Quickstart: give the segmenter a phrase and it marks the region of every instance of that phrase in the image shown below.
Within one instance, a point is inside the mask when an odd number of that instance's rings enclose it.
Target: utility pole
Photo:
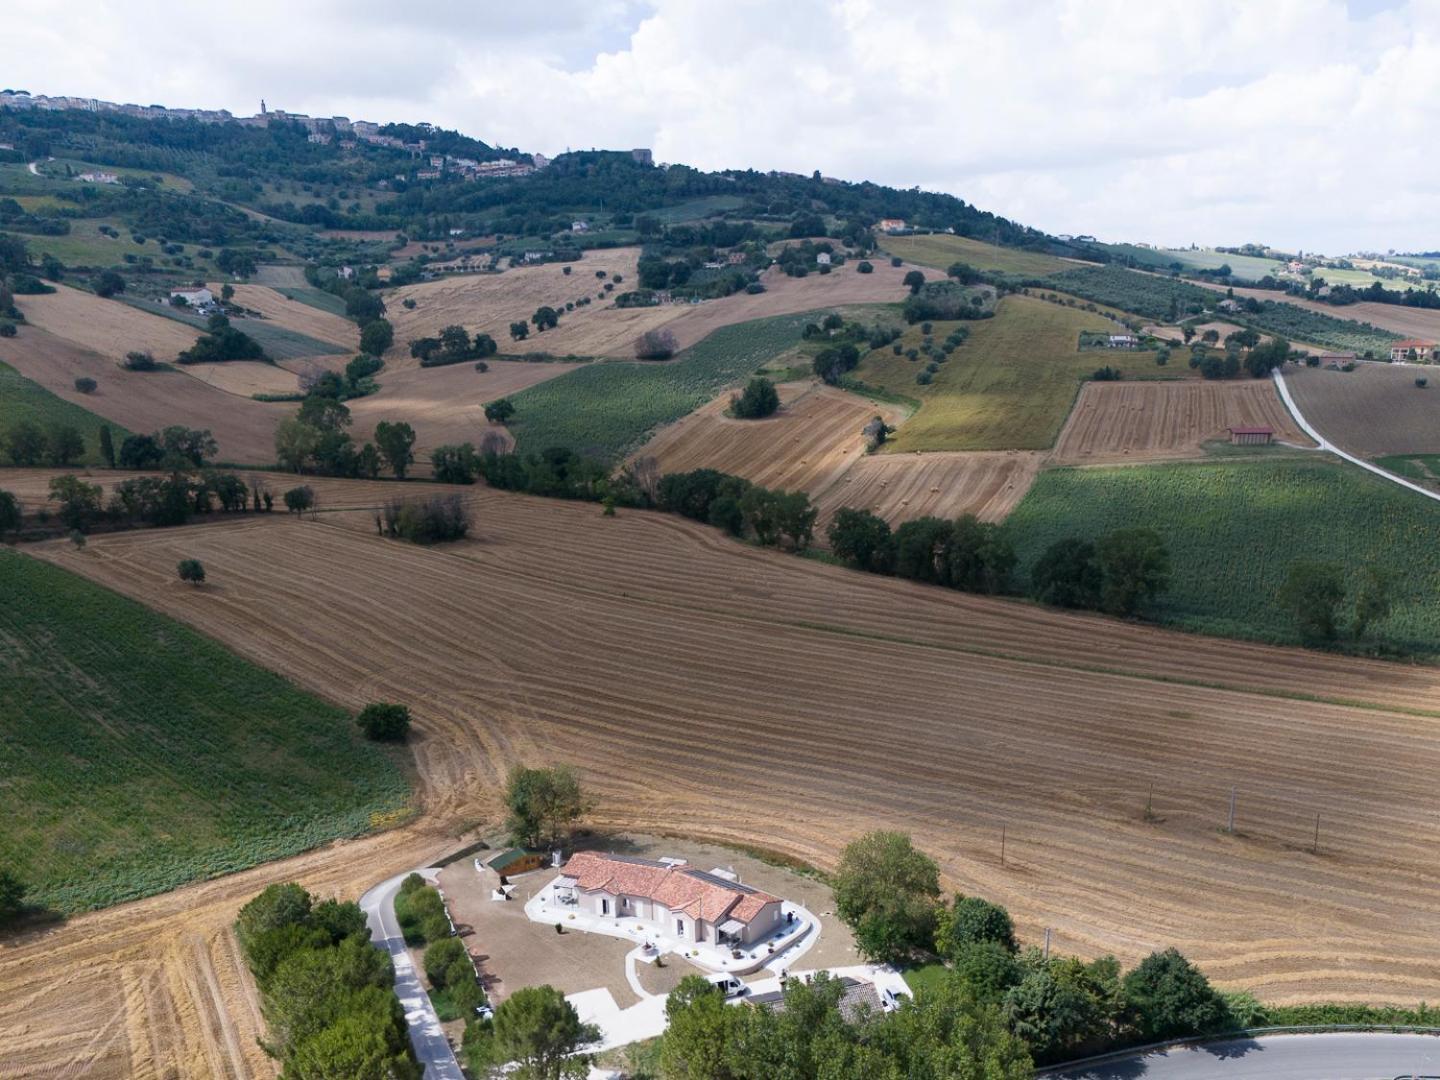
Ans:
[[[1002,829],[1000,851],[1000,863],[1003,868],[1005,864],[1006,827],[1002,825]]]
[[[1314,840],[1312,846],[1312,854],[1318,854],[1318,844],[1320,825],[1320,815],[1317,811],[1315,822]]]
[[[1045,960],[1048,961],[1050,953],[1051,937],[1051,929],[1047,927],[1045,931],[1044,950],[1043,955]]]
[[[1237,790],[1233,786],[1230,797],[1227,830],[1229,834],[1233,835],[1235,830],[1236,798],[1237,796]]]

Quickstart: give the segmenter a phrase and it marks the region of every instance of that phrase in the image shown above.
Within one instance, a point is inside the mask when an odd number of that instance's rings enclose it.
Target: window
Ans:
[[[608,898],[601,898],[600,902],[602,915],[608,915],[610,910]]]
[[[683,920],[677,918],[676,923],[676,936],[683,938],[685,935],[685,926]]]

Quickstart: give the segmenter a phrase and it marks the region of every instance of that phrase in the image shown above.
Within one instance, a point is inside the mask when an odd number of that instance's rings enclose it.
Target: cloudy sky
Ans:
[[[1234,244],[1252,240],[1327,252],[1439,249],[1440,0],[950,0],[941,4],[864,0],[554,0],[524,4],[468,0],[248,0],[244,5],[194,8],[136,0],[57,5],[51,0],[5,0],[0,83],[36,93],[71,93],[114,100],[257,111],[260,98],[290,111],[376,120],[429,120],[497,143],[554,154],[568,147],[653,147],[657,159],[701,166],[773,168],[943,190],[1047,231],[1176,244]]]

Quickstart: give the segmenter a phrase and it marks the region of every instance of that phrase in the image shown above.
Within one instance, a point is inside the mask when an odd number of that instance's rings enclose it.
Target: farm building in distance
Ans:
[[[1435,342],[1419,339],[1406,339],[1392,343],[1390,350],[1391,361],[1403,361],[1411,359],[1410,353],[1415,353],[1414,359],[1424,362],[1431,359],[1435,349]]]
[[[876,230],[889,234],[900,233],[906,229],[906,222],[902,219],[894,219],[886,218],[879,221],[876,226]]]
[[[709,943],[722,947],[744,947],[765,937],[781,926],[782,902],[779,898],[744,884],[723,871],[703,872],[677,860],[655,860],[582,851],[569,858],[553,888],[557,900],[591,916],[637,919],[654,925],[657,933],[700,944]]]
[[[1358,356],[1354,351],[1342,352],[1326,352],[1318,354],[1317,361],[1320,366],[1329,367],[1338,367],[1356,362]]]
[[[1268,445],[1272,443],[1274,436],[1274,430],[1267,426],[1234,426],[1229,428],[1230,441],[1232,445]]]
[[[169,295],[172,301],[181,300],[190,307],[199,308],[206,307],[214,303],[214,295],[207,287],[172,290]]]

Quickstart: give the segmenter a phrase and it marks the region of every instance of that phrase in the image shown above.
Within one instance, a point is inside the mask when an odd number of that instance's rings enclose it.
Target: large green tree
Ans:
[[[508,776],[505,796],[512,842],[525,847],[551,846],[563,841],[573,825],[583,817],[589,807],[575,771],[568,764],[545,768],[515,767]]]
[[[1204,974],[1173,947],[1150,955],[1124,978],[1124,991],[1136,1018],[1137,1029],[1142,1039],[1149,1042],[1202,1034],[1227,1028],[1230,1023],[1230,1016],[1223,997],[1211,987]]]
[[[908,834],[876,830],[848,844],[833,879],[837,914],[853,929],[860,952],[873,961],[899,963],[932,947],[940,892],[938,868],[934,861],[914,847]]]
[[[1113,615],[1134,616],[1168,588],[1170,577],[1170,559],[1168,550],[1157,531],[1148,528],[1139,527],[1117,530],[1103,537],[1097,545],[1096,552],[1103,578],[1101,600],[1102,608]]]
[[[1296,561],[1291,567],[1277,594],[1277,602],[1294,616],[1301,639],[1309,644],[1333,641],[1337,634],[1339,609],[1346,593],[1343,569],[1337,564],[1306,559]]]
[[[576,1011],[559,990],[547,985],[520,988],[503,1002],[495,1011],[491,1048],[493,1064],[513,1063],[513,1068],[503,1074],[518,1080],[577,1080],[589,1074],[589,1058],[583,1051],[600,1040],[600,1030],[594,1026],[582,1023]]]
[[[376,426],[374,438],[380,453],[397,478],[403,479],[409,466],[414,460],[413,447],[416,436],[412,426],[405,422],[380,421]]]

